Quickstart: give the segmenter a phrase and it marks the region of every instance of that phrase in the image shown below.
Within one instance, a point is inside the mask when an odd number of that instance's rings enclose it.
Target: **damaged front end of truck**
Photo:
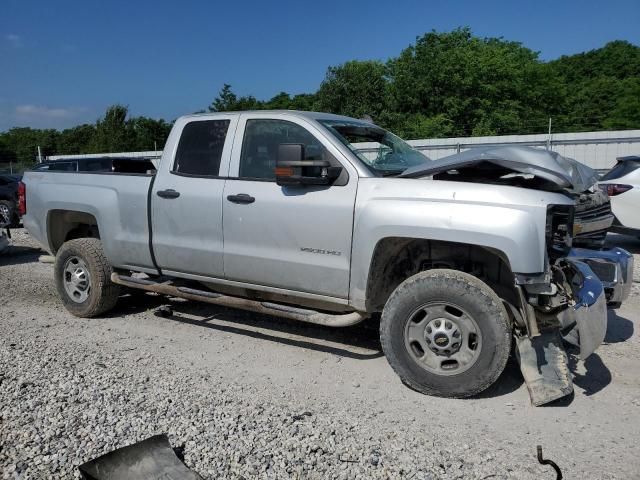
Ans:
[[[563,340],[579,349],[579,359],[584,360],[593,353],[604,340],[607,328],[607,308],[618,308],[630,293],[633,271],[633,255],[621,248],[604,249],[604,239],[612,221],[608,199],[599,190],[582,194],[575,207],[550,207],[547,236],[548,271],[539,276],[516,275],[516,287],[521,294],[522,321],[515,331],[518,358],[533,404],[542,405],[563,397],[573,391],[572,378],[567,365],[568,359],[563,344]],[[590,208],[579,208],[588,204]]]
[[[521,321],[516,323],[515,333],[518,358],[533,404],[543,405],[568,395],[573,391],[572,378],[568,368],[568,359],[563,344],[563,340],[579,348],[579,359],[584,360],[592,354],[604,340],[607,328],[607,306],[616,306],[628,296],[633,268],[633,257],[623,249],[615,248],[610,250],[598,251],[571,250],[568,256],[557,260],[550,268],[550,278],[519,278],[516,287],[521,294],[522,316]],[[597,269],[602,279],[595,273],[593,268]]]
[[[605,237],[614,220],[608,196],[596,187],[597,176],[592,169],[572,159],[545,150],[517,146],[477,148],[404,171],[404,177],[422,177],[430,174],[433,179],[512,186],[561,193],[574,200],[572,204],[547,206],[545,271],[537,274],[515,274],[515,284],[520,306],[512,309],[517,357],[533,403],[537,406],[552,402],[572,393],[573,383],[564,342],[579,348],[579,357],[582,361],[592,354],[604,340],[607,328],[607,308],[619,308],[629,295],[633,278],[633,255],[621,248],[604,249]]]

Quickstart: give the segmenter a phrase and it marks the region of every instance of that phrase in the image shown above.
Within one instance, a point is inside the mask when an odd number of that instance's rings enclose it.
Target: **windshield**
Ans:
[[[391,133],[375,125],[362,122],[343,120],[319,120],[337,139],[347,147],[363,162],[375,172],[384,175],[398,175],[408,168],[428,162],[428,158],[413,148],[403,140]]]

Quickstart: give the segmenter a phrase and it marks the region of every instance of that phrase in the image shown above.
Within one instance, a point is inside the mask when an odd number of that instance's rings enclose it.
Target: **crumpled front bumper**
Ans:
[[[572,249],[565,261],[570,264],[575,276],[570,279],[573,291],[574,305],[561,312],[558,317],[560,321],[563,338],[570,343],[580,348],[580,358],[585,359],[594,352],[603,341],[606,334],[607,322],[607,307],[618,308],[629,296],[633,279],[634,260],[632,255],[623,249],[617,247],[612,249],[599,251],[584,249]]]
[[[573,249],[568,257],[558,260],[556,264],[561,268],[566,278],[564,285],[568,289],[569,305],[556,315],[561,329],[547,329],[534,336],[523,336],[518,338],[516,345],[521,368],[533,405],[542,405],[563,397],[573,391],[572,380],[567,357],[559,332],[566,341],[580,348],[579,356],[583,360],[592,354],[604,340],[607,328],[607,306],[617,306],[629,296],[633,272],[633,257],[623,249],[616,248],[606,251],[597,251],[582,249]]]
[[[573,390],[572,376],[568,366],[568,359],[560,335],[566,340],[580,348],[580,358],[584,359],[593,353],[605,338],[607,324],[607,309],[605,292],[602,283],[585,262],[568,257],[559,261],[572,291],[570,305],[557,315],[562,329],[547,329],[532,337],[526,336],[519,337],[516,344],[519,363],[533,404],[537,406],[551,402],[570,394]]]
[[[607,326],[607,300],[604,285],[585,261],[572,258],[566,258],[574,277],[569,279],[573,290],[573,304],[557,315],[561,325],[561,333],[566,341],[580,348],[580,358],[584,360],[595,351],[605,338]]]
[[[587,264],[601,282],[604,288],[607,301],[607,305],[611,308],[619,308],[623,301],[627,299],[630,293],[633,280],[634,260],[633,255],[621,248],[616,247],[614,248],[600,251],[584,249],[572,249],[568,256],[571,261],[577,260]]]

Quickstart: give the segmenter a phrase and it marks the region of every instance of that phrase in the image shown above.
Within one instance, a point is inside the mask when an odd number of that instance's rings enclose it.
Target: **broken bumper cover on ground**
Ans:
[[[586,261],[568,257],[567,261],[571,264],[575,274],[573,281],[574,289],[573,294],[575,303],[560,314],[559,319],[562,326],[563,339],[580,348],[580,359],[584,360],[596,350],[603,341],[606,333],[607,325],[607,299],[604,284],[593,271]]]
[[[568,258],[563,260],[573,276],[569,279],[572,290],[572,304],[557,315],[561,326],[560,332],[557,328],[543,331],[534,337],[523,336],[517,340],[517,349],[520,366],[528,388],[532,403],[537,406],[552,402],[572,393],[573,385],[571,373],[568,367],[567,355],[562,344],[562,338],[580,348],[580,358],[584,359],[593,353],[604,340],[607,327],[607,300],[603,284],[586,262],[575,258]]]
[[[562,312],[559,317],[562,328],[563,339],[580,348],[580,358],[583,360],[593,353],[603,341],[606,333],[607,321],[606,307],[618,308],[629,296],[633,279],[634,260],[632,255],[623,249],[617,247],[609,250],[598,251],[583,249],[572,249],[566,261],[571,264],[576,272],[574,280],[577,284],[573,292],[575,305]]]
[[[612,308],[618,308],[629,296],[633,280],[634,259],[632,254],[622,248],[614,247],[616,248],[598,251],[583,249],[572,249],[569,254],[569,259],[580,261],[586,263],[602,283],[604,288],[608,306]]]

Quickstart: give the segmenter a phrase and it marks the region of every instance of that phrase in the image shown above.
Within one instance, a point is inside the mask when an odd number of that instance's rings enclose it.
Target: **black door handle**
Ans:
[[[234,203],[243,204],[250,204],[254,202],[255,198],[247,194],[241,193],[243,194],[229,195],[227,196],[227,200]]]
[[[180,192],[178,192],[172,189],[166,189],[168,190],[163,190],[157,191],[157,195],[162,198],[173,199],[173,198],[177,198],[180,196]]]

